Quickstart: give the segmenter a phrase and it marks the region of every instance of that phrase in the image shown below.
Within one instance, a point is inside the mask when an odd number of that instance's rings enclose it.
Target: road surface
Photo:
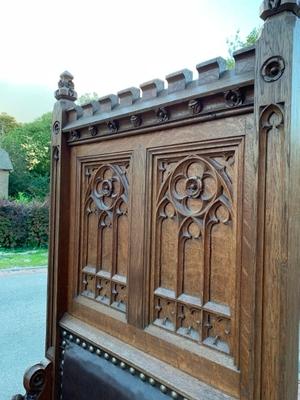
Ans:
[[[10,400],[12,395],[19,393],[24,394],[22,379],[26,368],[40,361],[44,356],[44,345],[46,312],[46,268],[40,270],[21,272],[0,272],[0,400]]]

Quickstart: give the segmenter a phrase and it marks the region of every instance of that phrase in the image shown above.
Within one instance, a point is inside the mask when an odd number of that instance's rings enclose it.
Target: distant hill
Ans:
[[[45,113],[51,111],[55,101],[53,92],[50,88],[42,86],[19,84],[21,85],[14,84],[7,82],[0,81],[0,112],[5,112],[15,117],[18,122],[27,122],[31,121]]]

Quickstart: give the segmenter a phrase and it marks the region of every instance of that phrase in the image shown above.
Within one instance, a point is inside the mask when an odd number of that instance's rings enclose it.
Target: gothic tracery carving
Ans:
[[[232,240],[233,198],[233,178],[234,152],[228,152],[219,156],[211,157],[195,154],[191,154],[178,160],[163,161],[158,162],[158,170],[161,177],[161,184],[157,194],[156,207],[156,232],[155,281],[153,323],[158,326],[195,341],[227,353],[232,353],[230,331],[226,330],[226,334],[214,334],[217,330],[215,321],[213,331],[204,325],[207,314],[211,321],[223,320],[230,323],[231,307],[229,296],[219,295],[218,290],[214,281],[218,280],[217,285],[223,286],[224,282],[213,269],[214,258],[216,251],[223,251],[216,244],[216,240]],[[229,227],[219,232],[219,226]],[[218,313],[227,315],[226,319]],[[228,237],[224,237],[227,231]]]
[[[84,209],[85,211],[82,244],[83,242],[82,273],[82,294],[101,303],[115,308],[126,313],[127,295],[127,250],[126,246],[128,231],[128,195],[129,185],[127,172],[128,162],[120,163],[104,163],[96,168],[87,167],[85,176],[88,181],[85,197]]]
[[[284,117],[282,105],[278,104],[270,104],[262,109],[260,116],[260,128],[267,132],[274,129],[277,130],[281,126],[282,126],[284,121]]]
[[[179,163],[175,167],[165,182],[158,199],[163,199],[168,198],[172,203],[176,210],[183,216],[201,216],[207,211],[208,207],[214,203],[222,194],[226,190],[228,198],[231,198],[231,192],[230,183],[227,175],[222,172],[222,167],[216,163],[214,164],[206,158],[195,155],[186,157]]]

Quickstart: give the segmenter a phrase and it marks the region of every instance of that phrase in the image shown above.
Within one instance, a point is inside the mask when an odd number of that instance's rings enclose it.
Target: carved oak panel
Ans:
[[[83,165],[83,191],[82,195],[83,199],[82,213],[81,248],[81,286],[79,291],[81,295],[91,298],[98,302],[112,307],[122,312],[126,312],[127,300],[128,250],[128,239],[129,233],[128,218],[129,196],[129,160],[108,160],[92,164],[88,163]]]
[[[238,245],[237,230],[237,195],[242,172],[238,173],[238,159],[241,146],[237,145],[214,150],[202,148],[173,153],[167,148],[152,156],[152,178],[154,182],[152,197],[152,232],[153,236],[151,274],[152,278],[150,300],[152,305],[150,319],[152,324],[203,345],[234,356],[235,350],[232,325],[236,326],[236,319],[238,304],[238,287],[239,265],[236,254]]]

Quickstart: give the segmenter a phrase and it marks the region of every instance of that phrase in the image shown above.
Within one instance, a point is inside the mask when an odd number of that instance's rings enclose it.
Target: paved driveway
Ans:
[[[30,272],[0,272],[0,400],[10,400],[12,395],[19,393],[24,394],[22,379],[26,368],[40,361],[44,356],[44,345],[46,312],[46,269]]]

